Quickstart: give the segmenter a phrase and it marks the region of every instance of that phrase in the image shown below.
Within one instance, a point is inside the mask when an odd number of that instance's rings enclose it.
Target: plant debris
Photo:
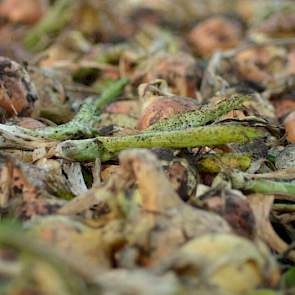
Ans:
[[[214,0],[135,1],[93,0],[2,0],[0,7],[0,116],[0,294],[7,295],[99,295],[155,295],[197,294],[204,295],[295,295],[295,19],[294,1]]]

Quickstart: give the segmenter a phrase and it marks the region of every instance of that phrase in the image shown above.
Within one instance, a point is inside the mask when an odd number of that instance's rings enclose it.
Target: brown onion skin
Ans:
[[[46,127],[46,125],[39,121],[35,119],[28,117],[23,117],[19,118],[16,118],[15,123],[17,125],[23,128],[32,129],[38,129]]]
[[[270,63],[273,57],[273,54],[269,48],[251,48],[243,51],[236,55],[234,62],[238,76],[242,79],[253,80],[253,81],[262,82],[268,81],[272,79],[272,74],[267,67]]]
[[[8,58],[4,57],[0,57],[0,106],[5,113],[5,117],[20,116],[27,116],[31,115],[34,109],[35,103],[38,99],[37,93],[34,85],[28,73],[24,67]]]
[[[46,10],[47,6],[46,1],[40,0],[5,0],[0,3],[0,16],[7,18],[9,21],[17,23],[32,24],[36,23],[44,14]]]
[[[230,20],[225,17],[219,16],[215,16],[203,21],[195,26],[191,31],[188,36],[188,40],[195,53],[203,57],[208,57],[213,54],[217,50],[224,50],[232,48],[238,45],[241,39],[242,35],[242,27],[237,23]]]
[[[153,100],[144,110],[140,118],[139,119],[137,127],[139,130],[143,130],[162,119],[170,117],[178,113],[186,112],[192,110],[197,109],[198,105],[194,103],[192,99],[182,97],[174,96],[170,96],[172,97],[166,96],[168,97],[158,97]]]
[[[194,98],[196,97],[197,85],[200,81],[202,74],[200,69],[194,57],[189,54],[185,53],[167,54],[169,53],[161,53],[154,57],[154,58],[149,65],[149,69],[146,74],[143,81],[147,83],[156,79],[164,79],[168,84],[172,91],[175,95],[192,97]]]
[[[295,143],[295,110],[288,115],[284,121],[284,125],[286,132],[287,136],[287,140],[291,143]]]
[[[139,102],[135,100],[124,100],[120,101],[114,102],[107,106],[105,110],[106,112],[113,113],[127,114],[128,115],[138,116],[140,105],[139,107]]]
[[[291,97],[289,98],[288,97],[284,98],[274,99],[271,101],[275,108],[275,111],[278,118],[282,118],[289,114],[290,112],[295,111],[295,100]]]

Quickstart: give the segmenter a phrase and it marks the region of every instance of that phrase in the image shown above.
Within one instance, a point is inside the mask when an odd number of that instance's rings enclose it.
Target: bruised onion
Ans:
[[[181,254],[187,257],[191,257],[191,261],[203,261],[199,271],[206,271],[206,280],[210,283],[216,285],[217,287],[230,294],[243,294],[256,288],[264,283],[275,285],[279,276],[279,272],[276,263],[270,256],[265,246],[259,241],[255,244],[249,240],[232,234],[227,234],[219,233],[217,234],[208,234],[194,239],[185,244],[180,250]]]
[[[190,43],[192,47],[195,52],[203,57],[207,57],[213,54],[217,50],[224,50],[232,48],[238,45],[242,36],[242,29],[241,25],[237,22],[232,21],[227,18],[219,16],[214,16],[196,25],[191,31],[188,38]]]
[[[25,68],[19,64],[5,57],[0,57],[0,106],[4,111],[7,117],[15,115],[26,116],[32,114],[34,107],[35,102],[38,98],[36,90],[34,84],[33,84],[29,75]]]
[[[269,46],[265,47],[251,48],[244,50],[236,55],[234,59],[234,63],[236,68],[235,70],[241,79],[255,81],[264,84],[274,79],[275,74],[282,73],[286,68],[286,64],[288,61],[286,57],[286,52],[283,48],[277,47]]]
[[[63,253],[67,253],[84,261],[92,267],[100,266],[109,267],[109,259],[102,246],[101,235],[93,229],[90,228],[65,216],[51,216],[42,218],[36,218],[28,224],[29,232],[32,238],[41,240],[49,246]]]
[[[186,53],[179,53],[171,54],[165,53],[161,53],[150,59],[147,65],[147,72],[144,77],[144,82],[149,82],[156,79],[164,79],[172,90],[174,94],[182,96],[196,97],[197,85],[201,76],[201,72],[195,59],[190,55]]]
[[[5,0],[0,2],[0,16],[5,17],[13,22],[31,24],[37,22],[44,14],[47,7],[47,0],[25,0],[27,1],[19,0]]]

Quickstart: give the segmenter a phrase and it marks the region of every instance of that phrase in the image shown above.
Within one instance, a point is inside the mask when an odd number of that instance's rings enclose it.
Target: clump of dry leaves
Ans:
[[[96,0],[2,0],[0,4],[0,185],[0,294],[11,295],[111,295],[174,295],[178,294],[255,295],[286,295],[295,293],[295,22],[295,9],[293,1],[157,0],[134,1]]]

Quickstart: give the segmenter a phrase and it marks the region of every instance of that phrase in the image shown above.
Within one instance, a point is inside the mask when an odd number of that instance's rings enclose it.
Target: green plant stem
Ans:
[[[232,96],[231,98],[221,101],[214,106],[206,105],[199,109],[177,114],[169,118],[161,120],[148,128],[144,131],[166,131],[186,129],[189,128],[203,126],[210,122],[212,122],[216,120],[222,116],[233,110],[240,109],[245,101],[250,99],[250,96],[246,95],[242,95],[238,96]]]
[[[279,181],[275,181],[263,179],[251,179],[246,175],[248,174],[240,172],[236,172],[231,175],[232,184],[235,188],[244,190],[257,193],[274,194],[278,194],[282,195],[293,196],[295,197],[295,183]]]
[[[38,51],[44,49],[48,42],[50,35],[51,35],[61,30],[70,20],[73,15],[76,6],[79,1],[71,0],[57,0],[53,6],[49,10],[46,16],[41,19],[39,23],[30,30],[29,30],[24,39],[24,44],[26,48],[32,51]]]
[[[295,212],[295,204],[285,204],[282,203],[278,204],[273,204],[272,208],[274,209],[272,210],[278,211],[291,212]]]
[[[283,295],[283,293],[281,293],[281,292],[268,289],[261,289],[263,290],[259,290],[249,291],[251,292],[244,294],[247,295]]]
[[[125,86],[128,82],[127,78],[123,78],[115,82],[108,88],[104,91],[100,97],[93,103],[86,103],[82,106],[80,110],[76,115],[70,122],[54,127],[49,127],[35,130],[13,126],[5,125],[0,123],[0,131],[13,135],[20,137],[28,136],[41,138],[60,141],[83,136],[88,138],[97,135],[97,130],[94,128],[95,124],[98,120],[98,115],[104,106],[112,102],[122,91]]]
[[[128,83],[129,82],[127,78],[122,78],[117,81],[113,82],[111,86],[106,88],[103,92],[99,99],[96,100],[95,105],[95,109],[97,112],[102,110],[105,106],[114,101],[115,98],[121,93],[124,88]]]
[[[276,194],[280,194],[284,195],[293,196],[295,197],[295,183],[279,182],[267,180],[254,180],[250,181],[247,181],[244,185],[244,189],[247,190],[258,193]]]
[[[83,140],[70,140],[59,144],[56,149],[56,154],[61,157],[69,158],[80,161],[90,161],[98,158],[102,161],[106,161],[111,159],[119,152],[125,149],[132,148],[154,148],[158,147],[167,148],[188,148],[202,146],[213,146],[236,142],[240,143],[244,143],[252,139],[264,136],[264,132],[258,129],[237,124],[224,124],[222,125],[214,125],[183,130],[156,132],[145,132],[133,135],[106,137],[99,136],[93,139]]]

